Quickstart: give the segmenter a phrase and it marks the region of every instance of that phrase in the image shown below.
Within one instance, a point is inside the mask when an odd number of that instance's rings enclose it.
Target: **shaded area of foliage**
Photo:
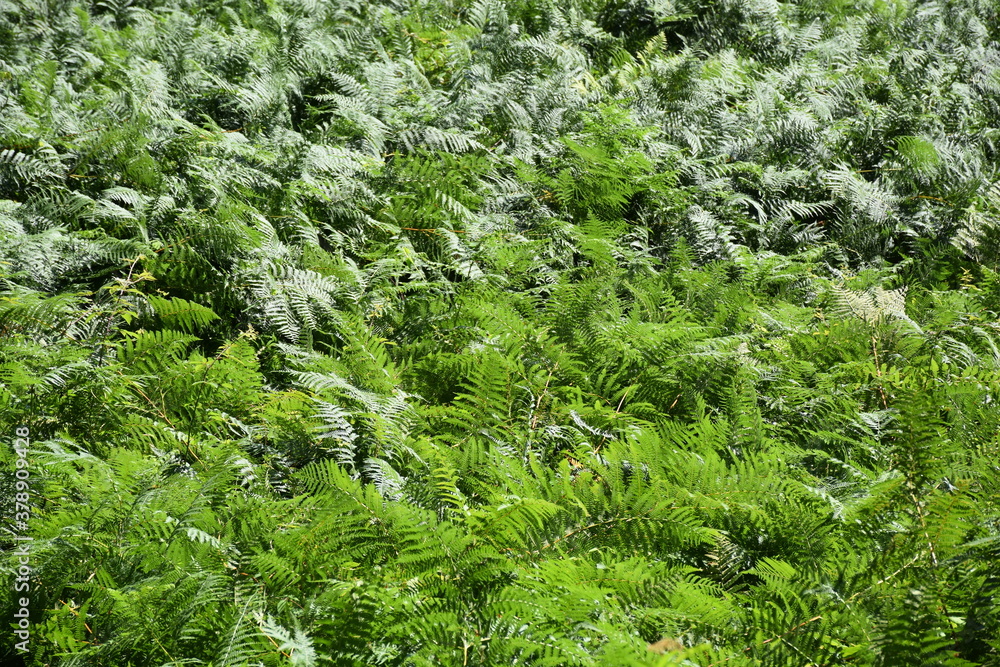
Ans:
[[[34,2],[0,2],[0,428],[12,441],[17,424],[32,431],[31,665],[752,665],[1000,665],[1000,410],[1000,176],[1000,5],[983,1],[575,1],[322,3],[305,0]],[[0,558],[0,617],[12,619],[17,559],[6,549]],[[3,517],[14,517],[13,451],[2,447]],[[665,656],[646,649],[663,636],[680,641]],[[14,656],[13,634],[3,634],[1,655]]]

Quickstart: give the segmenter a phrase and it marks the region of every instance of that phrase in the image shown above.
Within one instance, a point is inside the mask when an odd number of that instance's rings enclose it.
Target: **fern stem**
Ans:
[[[887,398],[881,381],[882,375],[880,361],[877,350],[877,343],[876,338],[873,334],[871,337],[872,349],[876,366],[877,376],[879,379],[878,387],[877,388],[883,403],[883,408],[888,410]]]

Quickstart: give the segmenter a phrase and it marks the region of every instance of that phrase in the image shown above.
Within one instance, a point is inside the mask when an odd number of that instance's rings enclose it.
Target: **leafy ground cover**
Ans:
[[[0,644],[5,660],[73,666],[552,665],[1000,665],[1000,174],[1000,4],[983,0],[709,0],[317,2],[313,0],[8,0],[0,3],[0,482],[5,537],[16,534],[15,429],[31,431],[31,644],[21,653],[11,628]],[[19,556],[0,551],[1,621],[13,629]]]

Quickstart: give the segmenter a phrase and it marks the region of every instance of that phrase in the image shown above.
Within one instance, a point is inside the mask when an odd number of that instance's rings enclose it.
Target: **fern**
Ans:
[[[19,2],[0,10],[0,412],[8,435],[29,428],[32,643],[25,664],[305,665],[996,664],[998,343],[997,38],[995,7],[974,0],[779,4],[767,0],[555,2],[206,2],[108,0],[90,5]],[[0,509],[18,514],[17,452],[0,447]],[[0,558],[1,612],[14,619],[19,557],[9,549]]]

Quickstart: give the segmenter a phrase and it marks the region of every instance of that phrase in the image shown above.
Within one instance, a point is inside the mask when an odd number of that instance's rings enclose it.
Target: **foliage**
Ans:
[[[1000,665],[1000,410],[1000,173],[1000,5],[980,0],[817,1],[517,0],[351,2],[136,0],[42,2],[0,2],[0,428],[32,432],[31,646],[25,664],[82,666],[417,665]],[[0,615],[13,619],[18,558],[5,546],[0,558]],[[0,447],[3,517],[14,517],[14,451]],[[11,632],[0,657],[17,658]]]

